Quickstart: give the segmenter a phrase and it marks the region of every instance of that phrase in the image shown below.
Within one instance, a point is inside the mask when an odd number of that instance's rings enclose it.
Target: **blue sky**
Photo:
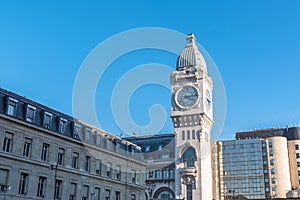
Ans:
[[[227,115],[221,139],[232,138],[235,132],[239,130],[269,127],[276,127],[300,123],[299,85],[300,73],[300,25],[300,2],[295,0],[286,1],[236,1],[157,1],[152,1],[124,1],[103,3],[99,1],[1,1],[0,6],[0,87],[4,88],[63,112],[72,115],[72,94],[74,81],[81,64],[90,52],[100,43],[115,34],[134,28],[149,27],[160,27],[172,29],[186,34],[193,32],[197,37],[200,44],[206,49],[217,65],[222,76],[226,90],[227,98]],[[151,50],[130,53],[122,57],[112,64],[104,74],[98,86],[96,96],[96,109],[99,120],[103,129],[118,135],[121,131],[114,122],[110,109],[110,100],[114,85],[122,75],[137,65],[154,62],[161,63],[175,68],[176,56],[163,52]],[[148,85],[135,92],[130,102],[130,111],[133,119],[140,125],[145,125],[149,122],[148,111],[150,106],[156,103],[162,104],[169,113],[170,109],[170,92],[161,86]],[[169,132],[173,130],[169,117],[163,131]]]

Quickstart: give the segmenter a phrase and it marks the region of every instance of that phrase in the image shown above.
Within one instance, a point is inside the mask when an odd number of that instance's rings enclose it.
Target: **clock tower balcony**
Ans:
[[[184,177],[188,176],[191,177],[189,176],[195,177],[197,173],[197,171],[196,167],[185,167],[181,169],[181,176]]]

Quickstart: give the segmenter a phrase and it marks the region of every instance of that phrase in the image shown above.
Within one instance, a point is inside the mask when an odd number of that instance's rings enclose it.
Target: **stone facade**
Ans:
[[[211,154],[211,146],[210,134],[213,123],[212,94],[213,85],[212,80],[208,75],[206,64],[204,59],[197,47],[196,42],[196,37],[191,33],[187,38],[187,43],[184,49],[178,59],[176,69],[171,75],[172,97],[172,111],[171,116],[175,130],[175,164],[176,168],[175,175],[175,191],[176,199],[195,200],[203,200],[212,199],[212,177]]]
[[[166,199],[171,200],[175,199],[175,165],[174,161],[175,157],[175,145],[174,134],[156,134],[158,135],[138,137],[126,138],[126,140],[136,144],[141,147],[144,159],[147,164],[146,183],[146,200],[157,200]]]
[[[139,200],[145,198],[145,185],[144,174],[146,170],[146,166],[139,153],[141,148],[130,142],[117,137],[51,109],[4,90],[0,90],[0,156],[1,160],[0,165],[0,199],[83,199],[100,200],[119,199],[123,200],[134,199]]]

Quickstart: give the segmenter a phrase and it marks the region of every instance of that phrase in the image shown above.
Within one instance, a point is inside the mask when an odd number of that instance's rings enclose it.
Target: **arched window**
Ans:
[[[189,147],[184,153],[182,158],[183,164],[184,162],[185,167],[189,168],[191,167],[195,167],[195,161],[197,160],[196,153],[195,149],[191,147]]]
[[[188,129],[187,134],[187,140],[190,140],[190,131]]]
[[[174,198],[172,194],[173,193],[171,193],[167,191],[164,191],[159,194],[157,199],[160,200],[164,200],[173,199]]]
[[[174,192],[168,188],[163,187],[165,188],[161,188],[156,191],[154,195],[154,198],[152,199],[159,200],[165,200],[174,199],[175,197]]]

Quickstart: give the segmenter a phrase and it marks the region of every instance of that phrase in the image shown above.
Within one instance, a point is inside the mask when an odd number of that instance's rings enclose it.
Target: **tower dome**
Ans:
[[[187,43],[184,50],[183,50],[178,58],[177,63],[176,69],[177,71],[181,71],[187,69],[191,67],[200,66],[206,66],[205,61],[196,44],[196,37],[193,35],[195,34],[189,34],[187,37]]]

